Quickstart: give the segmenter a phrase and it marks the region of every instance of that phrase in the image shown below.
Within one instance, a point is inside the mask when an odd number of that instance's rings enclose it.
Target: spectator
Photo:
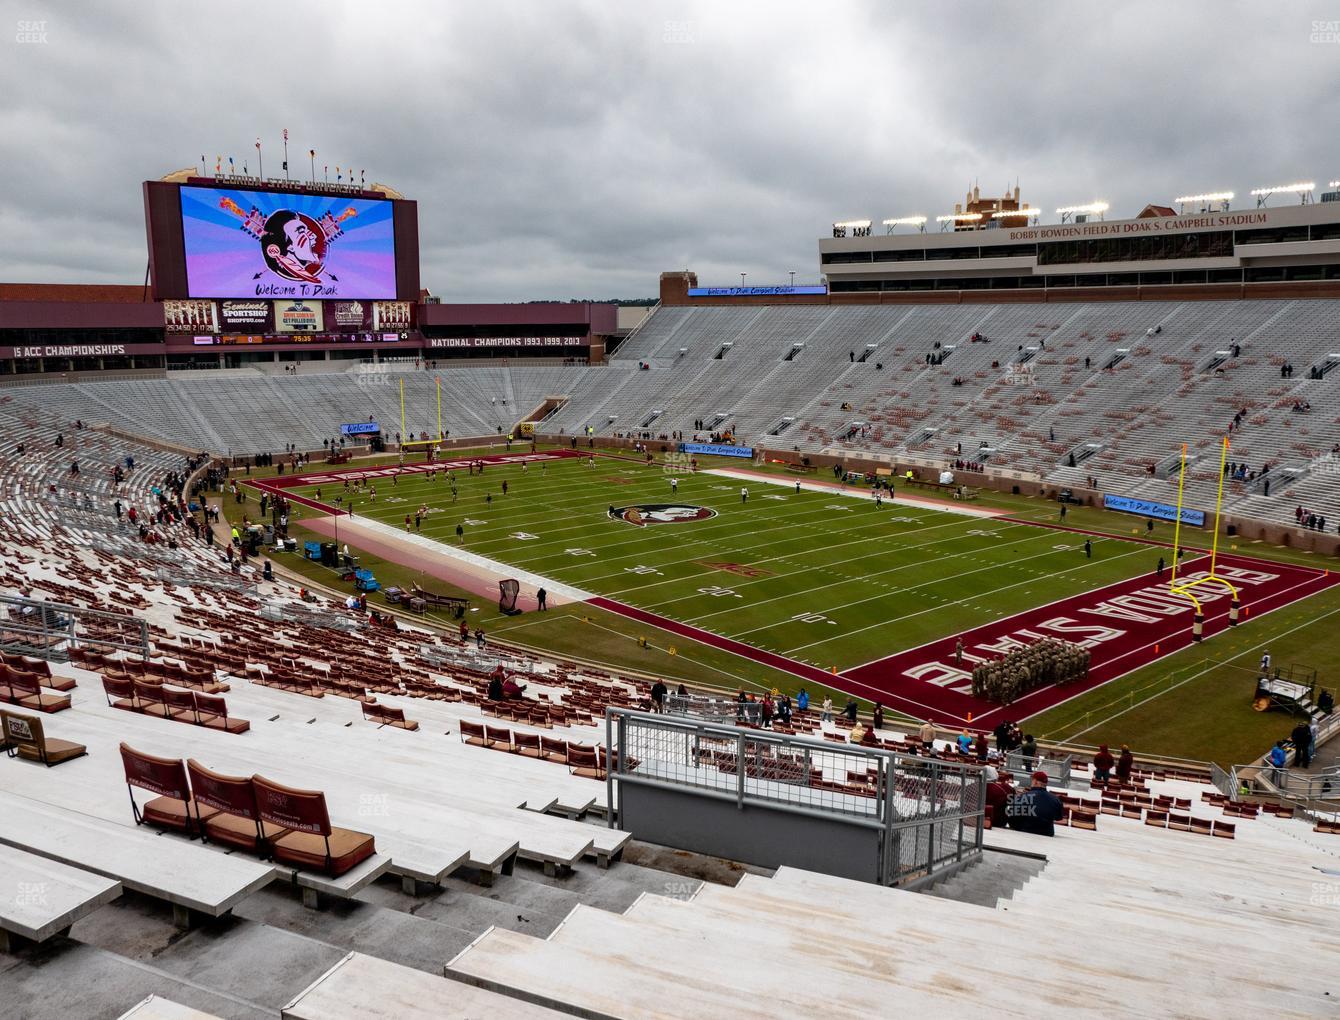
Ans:
[[[1334,701],[1333,696],[1329,690],[1323,689],[1320,695],[1317,703],[1320,710],[1324,716],[1328,716],[1334,711]]]
[[[1115,760],[1111,754],[1107,744],[1101,744],[1093,761],[1094,779],[1105,783],[1108,779],[1115,764]]]
[[[1038,751],[1035,739],[1032,734],[1027,734],[1019,749],[1023,762],[1024,768],[1029,771],[1032,771],[1036,762]]]
[[[987,810],[990,814],[993,827],[1002,827],[1007,824],[1006,807],[1014,791],[1009,774],[1000,775],[993,766],[986,766],[983,770],[983,778],[987,784],[986,791]]]
[[[872,716],[873,728],[877,730],[883,729],[884,721],[884,710],[881,702],[876,702],[872,712]]]
[[[1116,766],[1116,777],[1120,782],[1125,783],[1130,782],[1134,764],[1134,758],[1128,746],[1123,744]]]
[[[929,719],[921,725],[918,731],[918,735],[923,751],[932,751],[935,732],[934,721]]]
[[[503,694],[506,699],[515,700],[522,700],[527,685],[518,683],[514,678],[508,677],[503,683]]]
[[[985,733],[978,730],[974,744],[974,750],[978,762],[983,763],[987,761],[989,751],[988,744]]]
[[[1046,790],[1047,778],[1045,772],[1037,771],[1032,774],[1032,781],[1029,790],[1014,796],[1006,806],[1007,825],[1016,830],[1049,837],[1054,836],[1054,823],[1063,816],[1063,807],[1059,799]]]
[[[809,706],[809,694],[803,686],[799,690],[796,700],[796,705],[799,711],[806,712]]]
[[[848,721],[853,723],[857,720],[858,707],[857,702],[853,699],[849,698],[846,706],[844,712]]]
[[[854,744],[861,744],[867,731],[865,726],[861,722],[857,721],[850,730],[849,735],[849,741]]]
[[[490,701],[502,701],[504,698],[504,693],[503,684],[501,676],[495,673],[488,685],[487,696]]]
[[[665,700],[668,690],[666,686],[662,680],[658,679],[653,685],[651,689],[652,710],[657,713],[664,713],[665,709]]]
[[[1268,757],[1271,765],[1277,768],[1283,768],[1287,763],[1287,753],[1283,746],[1283,742],[1277,740],[1269,753]]]
[[[1310,746],[1312,742],[1312,734],[1308,722],[1304,721],[1294,727],[1289,736],[1295,747],[1295,767],[1302,769],[1308,767],[1310,763]]]
[[[825,696],[821,706],[821,723],[833,722],[833,702],[830,696]]]

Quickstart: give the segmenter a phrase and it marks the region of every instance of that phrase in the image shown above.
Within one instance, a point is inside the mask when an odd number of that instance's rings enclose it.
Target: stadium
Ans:
[[[1340,781],[1333,693],[1340,661],[1340,396],[1340,180],[1158,197],[1141,207],[1031,205],[1017,183],[994,194],[974,185],[938,217],[881,209],[824,226],[801,284],[668,269],[646,279],[655,301],[460,301],[432,291],[431,195],[288,159],[277,176],[215,160],[102,185],[105,202],[143,214],[143,282],[0,282],[0,511],[4,588],[0,596],[0,1000],[10,1017],[870,1017],[920,1008],[1050,1016],[1333,1016],[1339,991]]]

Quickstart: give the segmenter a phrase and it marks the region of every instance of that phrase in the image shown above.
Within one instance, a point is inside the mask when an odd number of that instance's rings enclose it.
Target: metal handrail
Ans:
[[[880,873],[883,884],[922,883],[981,854],[985,784],[982,770],[974,765],[739,726],[723,725],[683,716],[610,708],[606,709],[605,765],[610,826],[618,824],[617,783],[658,787],[734,803],[740,810],[753,806],[881,831]]]

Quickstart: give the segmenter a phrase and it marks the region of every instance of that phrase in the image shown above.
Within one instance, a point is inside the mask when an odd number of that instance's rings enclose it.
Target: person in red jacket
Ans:
[[[1006,826],[1006,806],[1014,791],[1009,772],[1001,776],[992,766],[986,766],[983,771],[987,786],[986,791],[987,811],[990,815],[993,828]]]
[[[1102,782],[1106,782],[1110,775],[1116,759],[1111,755],[1107,744],[1101,744],[1093,760],[1094,778]]]
[[[1122,782],[1129,782],[1131,777],[1134,763],[1133,756],[1127,745],[1122,745],[1122,749],[1116,767],[1116,778]]]

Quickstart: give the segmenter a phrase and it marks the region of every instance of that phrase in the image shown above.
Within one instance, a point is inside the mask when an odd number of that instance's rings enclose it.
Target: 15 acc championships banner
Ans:
[[[332,196],[184,186],[180,188],[183,235],[189,295],[196,298],[339,299],[394,299],[396,291],[392,201]]]

